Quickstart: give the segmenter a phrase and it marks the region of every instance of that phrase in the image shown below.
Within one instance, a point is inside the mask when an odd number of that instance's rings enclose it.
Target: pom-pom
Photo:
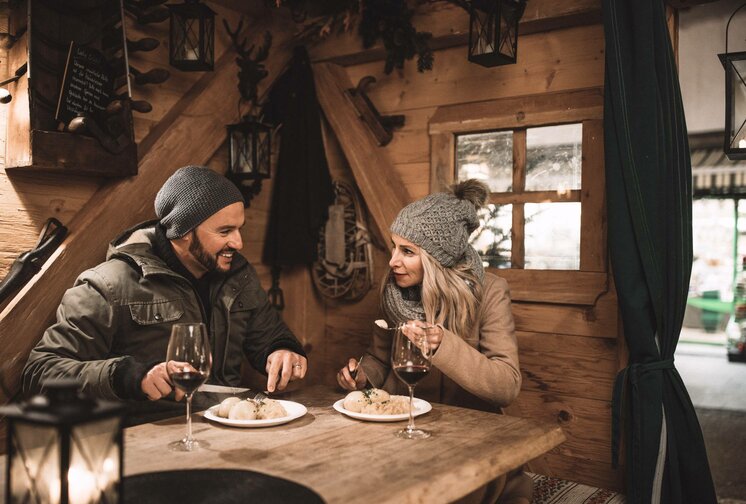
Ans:
[[[490,193],[489,188],[485,183],[475,179],[467,179],[452,186],[451,189],[452,193],[459,199],[469,201],[478,210],[485,206]]]

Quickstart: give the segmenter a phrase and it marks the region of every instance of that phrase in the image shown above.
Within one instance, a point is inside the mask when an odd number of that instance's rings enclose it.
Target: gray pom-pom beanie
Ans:
[[[211,216],[228,205],[238,202],[244,202],[244,198],[237,187],[230,180],[206,167],[190,165],[180,168],[168,179],[157,193],[154,204],[156,214],[166,231],[167,238],[171,239],[180,238]]]
[[[452,267],[464,260],[467,253],[473,250],[468,241],[470,234],[480,226],[476,211],[484,205],[489,194],[489,188],[479,180],[469,179],[453,186],[450,193],[437,193],[429,195],[404,207],[399,213],[390,228],[391,233],[400,236],[422,248],[441,264],[446,267]]]

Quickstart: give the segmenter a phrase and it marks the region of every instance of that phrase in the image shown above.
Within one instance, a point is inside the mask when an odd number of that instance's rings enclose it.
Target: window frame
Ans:
[[[606,232],[605,182],[603,151],[603,94],[599,88],[505,98],[486,101],[438,107],[429,122],[431,174],[431,192],[442,191],[455,181],[456,173],[456,135],[503,130],[513,130],[513,193],[492,193],[488,202],[498,204],[513,203],[512,268],[493,271],[509,281],[513,300],[569,304],[593,305],[600,295],[608,291],[608,270]],[[577,201],[581,202],[580,265],[578,270],[523,270],[524,246],[524,214],[522,202],[550,201]],[[569,191],[564,197],[540,191],[523,192],[525,177],[525,147],[526,129],[530,128],[572,123],[582,123],[581,189]]]

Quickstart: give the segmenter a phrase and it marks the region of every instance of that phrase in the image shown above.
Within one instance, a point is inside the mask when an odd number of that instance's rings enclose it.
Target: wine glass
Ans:
[[[392,353],[392,367],[398,378],[408,386],[409,392],[409,422],[406,428],[396,432],[395,436],[408,439],[423,439],[432,436],[429,431],[415,428],[413,412],[413,404],[414,388],[417,383],[429,373],[431,365],[430,358],[430,346],[425,335],[414,335],[415,325],[400,324],[396,327],[393,340]],[[429,329],[425,327],[425,332]]]
[[[192,436],[191,411],[191,403],[194,392],[206,381],[210,374],[212,359],[207,329],[203,323],[180,323],[173,325],[166,357],[168,374],[174,386],[185,393],[186,401],[187,434],[184,439],[170,443],[169,448],[173,451],[193,451],[209,445],[205,442],[196,441]]]

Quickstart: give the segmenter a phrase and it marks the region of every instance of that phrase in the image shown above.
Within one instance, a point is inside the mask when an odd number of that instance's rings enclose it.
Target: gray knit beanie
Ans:
[[[215,213],[229,205],[238,202],[244,202],[244,198],[237,187],[225,177],[203,166],[187,166],[178,169],[164,184],[157,194],[154,203],[156,215],[166,230],[166,236],[170,239],[178,238],[183,236]]]
[[[469,179],[451,187],[451,192],[432,194],[410,204],[401,210],[391,226],[390,232],[400,236],[424,249],[443,266],[452,267],[462,261],[471,247],[468,242],[469,235],[480,226],[476,211],[486,203],[490,189],[482,182],[475,179]]]

